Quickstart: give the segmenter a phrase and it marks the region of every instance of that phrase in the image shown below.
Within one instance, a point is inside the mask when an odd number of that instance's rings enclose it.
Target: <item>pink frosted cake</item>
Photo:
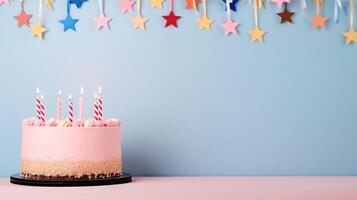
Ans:
[[[102,103],[101,93],[95,97],[94,110],[95,115],[94,119],[85,119],[83,116],[83,90],[81,93],[79,104],[79,119],[74,119],[73,114],[73,104],[71,95],[69,99],[68,119],[61,119],[61,114],[62,106],[60,92],[57,99],[57,115],[56,119],[46,119],[44,102],[38,91],[36,99],[37,117],[23,120],[22,131],[21,154],[21,176],[25,178],[36,179],[59,179],[63,180],[74,179],[104,179],[121,176],[122,172],[121,142],[120,131],[120,124],[119,120],[113,119],[105,120],[102,116]]]

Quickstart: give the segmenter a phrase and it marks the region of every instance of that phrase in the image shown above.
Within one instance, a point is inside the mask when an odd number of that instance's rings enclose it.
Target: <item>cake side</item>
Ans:
[[[21,155],[21,175],[26,178],[43,179],[86,179],[107,178],[120,176],[122,172],[121,141],[119,126],[109,127],[59,127],[37,126],[22,126],[22,132]]]

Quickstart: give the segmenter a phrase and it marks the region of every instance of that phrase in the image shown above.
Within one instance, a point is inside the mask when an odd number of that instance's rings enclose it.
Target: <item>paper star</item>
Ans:
[[[213,20],[208,18],[208,17],[204,15],[199,19],[197,19],[197,21],[199,25],[199,30],[206,29],[210,31],[211,29],[210,27],[213,22]]]
[[[4,4],[9,5],[10,3],[10,1],[8,0],[0,0],[0,6]]]
[[[128,12],[129,11],[133,12],[134,10],[133,11],[133,6],[135,2],[134,0],[121,0],[119,4],[119,7],[122,13],[124,14]]]
[[[18,21],[17,26],[20,27],[23,25],[25,25],[29,26],[29,21],[32,16],[31,14],[25,14],[27,13],[23,10],[22,10],[19,15],[13,17]]]
[[[47,0],[47,6],[52,10],[54,10],[54,0]]]
[[[43,34],[48,31],[46,30],[48,29],[46,29],[41,25],[43,24],[38,23],[36,24],[31,24],[30,26],[32,30],[32,36],[39,37],[41,39],[43,38]]]
[[[165,28],[169,26],[173,26],[177,27],[177,20],[181,18],[181,16],[176,16],[173,11],[170,11],[169,15],[163,16],[162,16],[166,21]]]
[[[69,29],[72,29],[73,31],[77,31],[76,30],[75,24],[80,20],[76,19],[74,19],[69,15],[71,14],[67,14],[66,18],[62,20],[59,20],[59,22],[63,24],[64,28],[64,32],[65,32]]]
[[[261,30],[257,25],[253,30],[249,31],[250,37],[251,35],[251,42],[253,42],[258,41],[263,42],[263,37],[266,32]]]
[[[237,5],[235,4],[237,4],[239,0],[231,0],[231,2],[229,4],[230,9],[234,11],[237,11],[237,6],[236,8]],[[226,0],[223,0],[224,3],[226,3]]]
[[[224,29],[225,33],[226,36],[232,33],[233,34],[237,34],[237,30],[236,29],[239,24],[239,23],[232,21],[229,17],[226,22],[223,24],[221,24],[221,27]]]
[[[277,13],[278,17],[279,15],[281,19],[281,24],[285,23],[287,22],[292,23],[292,17],[295,13],[294,12],[290,12],[287,8],[288,7],[285,7],[283,12]]]
[[[354,29],[353,27],[350,27],[349,31],[342,33],[344,36],[346,40],[346,44],[353,43],[357,43],[357,33]]]
[[[89,1],[87,0],[70,0],[70,4],[75,4],[78,9],[81,8],[84,2]]]
[[[107,17],[103,14],[105,13],[101,13],[99,16],[94,18],[94,20],[96,24],[97,30],[102,29],[100,28],[105,28],[110,29],[109,25],[109,21],[110,22],[112,18],[111,17]]]
[[[283,3],[290,3],[290,0],[271,0],[272,3],[274,3],[280,7],[282,7]]]
[[[151,7],[154,8],[158,8],[162,9],[164,7],[162,5],[164,0],[150,0],[151,3]]]
[[[311,20],[313,28],[325,28],[325,25],[326,21],[328,18],[324,16],[322,16],[319,14],[315,16],[314,16]]]
[[[147,22],[148,18],[145,18],[143,17],[139,14],[134,17],[132,18],[131,19],[133,26],[134,30],[138,29],[139,28],[144,30],[146,29],[145,24]]]
[[[197,8],[198,6],[198,5],[200,2],[200,0],[185,0],[186,3],[185,6],[186,9],[194,9],[194,1],[196,5]]]

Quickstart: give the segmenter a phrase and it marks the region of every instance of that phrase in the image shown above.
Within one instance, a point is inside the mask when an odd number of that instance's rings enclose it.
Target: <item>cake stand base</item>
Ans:
[[[21,177],[19,173],[15,174],[13,174],[10,178],[10,182],[14,184],[24,185],[35,186],[60,186],[64,187],[69,186],[87,186],[106,185],[119,184],[128,183],[132,181],[132,177],[131,174],[127,173],[123,173],[123,175],[119,177],[104,179],[94,179],[86,180],[82,179],[72,180],[44,180],[28,179]]]

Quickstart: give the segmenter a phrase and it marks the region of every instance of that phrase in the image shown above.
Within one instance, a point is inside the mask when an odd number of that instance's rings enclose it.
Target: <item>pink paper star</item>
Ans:
[[[10,3],[10,1],[8,0],[0,0],[0,5],[4,4],[9,5]]]
[[[221,27],[224,29],[225,33],[226,36],[232,33],[235,34],[237,34],[237,30],[236,29],[239,24],[239,23],[232,21],[231,18],[228,18],[226,22],[223,24],[221,24]]]
[[[290,3],[290,0],[271,0],[272,3],[274,3],[280,7],[282,7],[283,3]]]
[[[99,13],[99,16],[94,18],[94,20],[96,23],[97,30],[102,29],[100,28],[105,28],[109,29],[110,28],[109,25],[109,21],[113,18],[109,17],[107,17],[103,14],[105,13],[101,13],[100,15]]]
[[[119,3],[119,7],[122,13],[124,14],[129,11],[133,12],[134,10],[133,11],[133,6],[135,2],[134,0],[121,0]]]

